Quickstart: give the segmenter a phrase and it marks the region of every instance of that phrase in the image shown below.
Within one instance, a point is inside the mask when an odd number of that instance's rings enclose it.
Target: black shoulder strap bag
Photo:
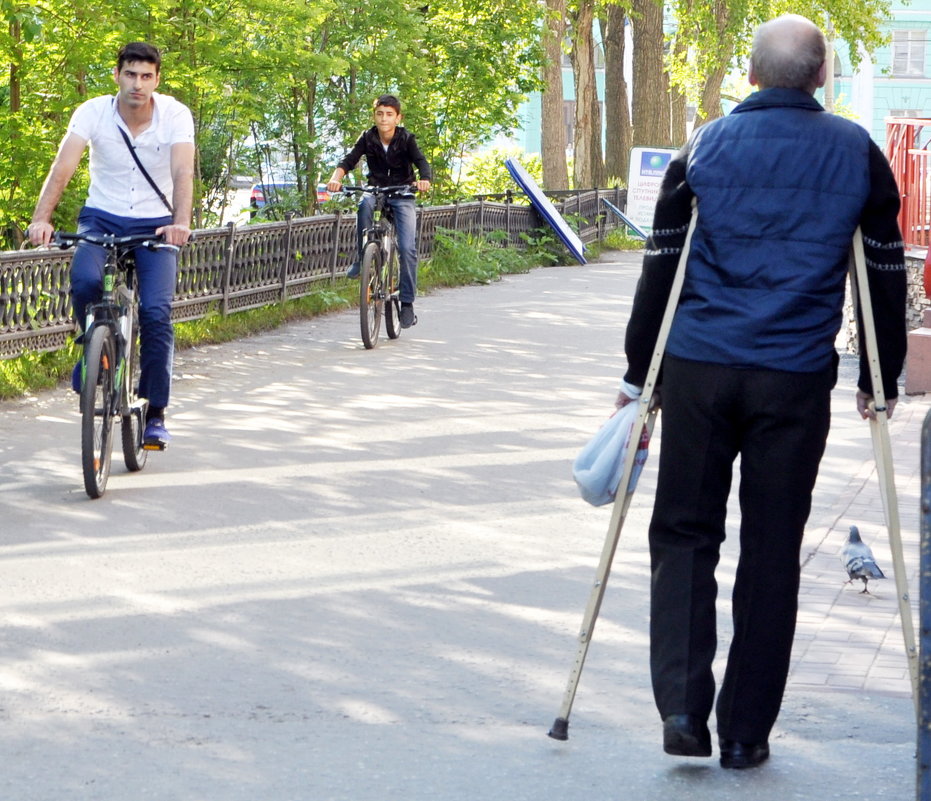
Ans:
[[[123,128],[118,125],[116,125],[131,155],[142,174],[151,186],[167,209],[173,215],[173,208],[163,193],[141,163],[127,134]]]

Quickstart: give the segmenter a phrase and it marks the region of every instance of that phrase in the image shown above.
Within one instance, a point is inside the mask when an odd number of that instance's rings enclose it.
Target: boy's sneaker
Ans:
[[[79,360],[75,365],[72,372],[71,381],[72,388],[74,392],[80,394],[82,389],[82,362]]]
[[[163,419],[155,417],[146,422],[143,437],[143,447],[147,450],[164,450],[172,438],[165,427]]]
[[[360,266],[358,262],[352,264],[349,268],[346,273],[346,277],[351,279],[359,277],[360,273]]]
[[[401,327],[406,329],[411,327],[417,323],[417,318],[414,312],[413,305],[411,304],[402,304],[400,314],[400,319]]]

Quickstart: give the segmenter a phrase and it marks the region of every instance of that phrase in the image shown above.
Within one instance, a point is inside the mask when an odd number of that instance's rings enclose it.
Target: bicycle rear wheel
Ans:
[[[373,240],[367,244],[363,252],[360,275],[360,318],[362,339],[367,350],[376,347],[378,340],[384,308],[384,287],[382,279],[382,257],[380,245]]]
[[[99,498],[104,494],[110,470],[112,447],[112,434],[115,402],[117,394],[114,390],[116,370],[115,357],[115,344],[112,333],[106,325],[92,328],[90,340],[85,349],[85,379],[80,401],[82,417],[82,464],[85,490],[91,498]]]
[[[124,392],[125,404],[122,411],[121,428],[122,450],[127,469],[133,472],[141,470],[145,465],[148,453],[143,447],[143,436],[145,424],[145,414],[147,402],[137,396],[139,381],[139,356],[138,323],[134,321],[130,345],[130,357],[127,361],[124,379]]]
[[[399,289],[399,269],[398,256],[396,247],[391,247],[388,265],[385,271],[386,281],[386,297],[384,314],[385,318],[386,333],[390,339],[397,339],[401,336]]]

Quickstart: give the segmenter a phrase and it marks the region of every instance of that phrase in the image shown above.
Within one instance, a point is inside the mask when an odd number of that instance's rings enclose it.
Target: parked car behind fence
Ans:
[[[289,200],[295,200],[295,195],[297,191],[297,182],[280,181],[276,182],[257,183],[252,186],[250,197],[251,217],[255,217],[258,211],[266,207],[279,205],[283,207],[285,211],[289,210]],[[318,205],[330,199],[330,194],[325,184],[318,184],[316,189]]]

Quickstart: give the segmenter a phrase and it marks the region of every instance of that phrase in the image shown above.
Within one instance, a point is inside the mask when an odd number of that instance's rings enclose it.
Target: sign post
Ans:
[[[652,231],[654,210],[664,172],[676,149],[635,147],[631,149],[628,184],[626,215],[640,229],[648,234]]]

